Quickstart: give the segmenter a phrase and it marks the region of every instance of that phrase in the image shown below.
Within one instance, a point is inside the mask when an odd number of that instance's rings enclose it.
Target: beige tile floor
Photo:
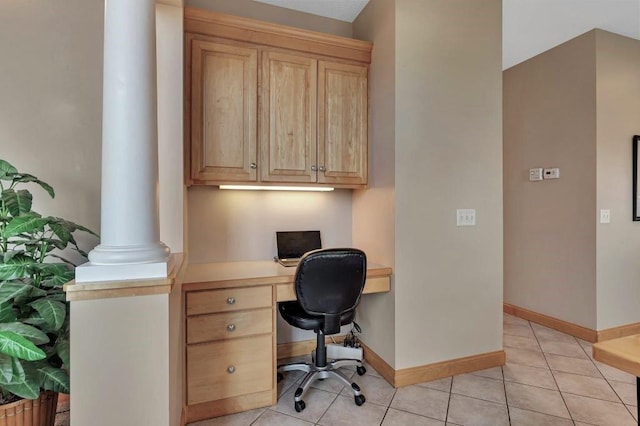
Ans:
[[[347,389],[332,380],[318,382],[305,394],[306,409],[298,414],[293,408],[293,394],[303,373],[291,372],[279,386],[280,399],[277,405],[270,407],[195,423],[192,426],[235,425],[276,425],[281,426],[318,425],[336,426],[381,425],[385,426],[436,425],[538,426],[591,425],[614,426],[636,425],[636,396],[635,377],[593,360],[591,344],[551,329],[505,314],[504,319],[504,345],[508,360],[505,366],[396,389],[390,386],[370,365],[365,376],[358,377],[353,370],[348,372],[360,386],[368,401],[363,406],[357,407]]]

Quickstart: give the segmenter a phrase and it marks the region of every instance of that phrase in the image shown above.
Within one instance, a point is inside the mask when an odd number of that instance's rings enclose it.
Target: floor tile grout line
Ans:
[[[543,351],[543,357],[547,365],[553,379],[555,383],[562,400],[568,413],[570,417],[570,420],[574,422],[575,425],[576,420],[574,419],[572,414],[568,406],[563,394],[551,369],[550,365],[548,361],[545,353]],[[536,336],[536,340],[538,340],[538,338],[536,334],[534,328],[534,335]],[[576,339],[576,343],[578,343]]]
[[[507,408],[509,423],[511,426],[511,416],[509,403],[506,389],[506,385],[507,381],[505,378],[504,371],[504,367],[501,368],[503,375],[503,382],[505,393],[505,399],[507,403]],[[531,331],[532,334],[534,338],[537,342],[537,338],[534,330],[531,324],[531,322],[527,321],[527,325]]]
[[[627,404],[623,401],[620,395],[611,384],[609,379],[602,374],[602,372],[597,368],[596,364],[596,369],[598,369],[598,370],[603,377],[606,382],[613,391],[614,393],[627,410],[631,416],[631,417],[635,419],[634,414]],[[624,382],[619,382],[615,381],[615,382],[619,383],[623,383],[627,384]],[[637,407],[636,409],[636,414],[637,412]]]
[[[502,366],[499,368],[501,369],[503,388],[505,397],[505,401],[507,409],[508,421],[509,425],[511,426],[511,420],[509,402],[506,390],[506,383],[504,375],[504,367]]]
[[[546,413],[541,411],[537,411],[533,409],[529,408],[517,407],[519,406],[513,406],[512,408],[537,414],[541,414],[545,416],[552,417],[556,419],[568,420],[574,423],[576,422],[575,420],[553,414]],[[591,423],[585,422],[581,422],[585,424],[591,425]],[[597,425],[592,425],[595,426],[599,426]]]
[[[445,424],[445,426],[448,420],[448,415],[451,402],[451,400],[453,392],[452,392],[454,376],[451,376],[449,392],[449,397],[447,403],[447,408],[445,414],[445,421],[444,419]]]
[[[408,411],[405,409],[394,407],[389,406],[391,407],[388,408],[393,409],[399,411],[417,416],[426,418],[432,420],[440,421],[442,422],[444,420],[433,417]],[[447,423],[445,419],[444,421],[446,423]]]
[[[588,360],[591,361],[592,365],[596,368],[597,372],[601,375],[602,378],[608,381],[608,380],[600,370],[595,362],[595,360],[589,356],[589,355],[584,347],[578,342],[579,346],[580,346],[587,357]],[[576,337],[576,341],[579,341],[578,340]]]
[[[614,404],[625,405],[623,401],[618,398],[620,400],[616,401],[618,402],[605,399],[592,396],[578,394],[573,392],[564,391],[560,391],[561,393],[566,394],[573,396],[575,396],[592,399],[593,400],[607,402]]]
[[[254,425],[265,413],[268,409],[269,408],[265,408],[260,415],[250,423],[250,426]]]
[[[512,383],[523,386],[533,387],[538,389],[555,391],[559,391],[559,388],[552,389],[536,385],[532,385],[532,384],[518,382],[511,380],[505,380],[506,383]],[[516,365],[525,366],[527,365],[517,364]],[[533,368],[537,368],[541,369],[543,368],[537,367],[531,367]],[[554,374],[551,371],[552,375]],[[556,385],[557,387],[557,382]]]
[[[311,424],[312,422],[284,413],[279,412],[274,410],[270,410],[273,412],[280,415],[283,415],[289,418],[297,420],[306,422]],[[258,418],[251,423],[251,425],[255,424],[269,409],[268,408],[264,410],[264,411]],[[313,423],[314,425],[318,423]]]
[[[476,372],[471,372],[473,373],[465,373],[462,375],[467,374],[471,375],[477,377],[478,377],[495,381],[504,381],[504,378],[500,379],[492,377],[483,376],[476,374],[474,373]],[[454,377],[453,375],[452,377]]]
[[[330,403],[327,407],[322,414],[315,423],[315,424],[319,424],[323,417],[324,417],[331,407],[336,401],[339,395],[340,394],[333,394],[335,395],[333,399],[332,399]]]
[[[387,406],[384,414],[381,420],[380,421],[379,425],[382,426],[382,424],[383,424],[386,417],[390,409],[390,406]]]
[[[454,394],[458,396],[461,396],[465,398],[472,399],[479,401],[486,402],[497,405],[506,405],[506,402],[505,404],[498,402],[490,400],[479,398],[474,396],[464,395],[466,394],[455,393],[451,392],[450,394]]]
[[[382,425],[390,409],[391,409],[391,405],[397,393],[397,388],[394,388],[394,390],[393,394],[388,403],[384,414],[380,422],[380,425]]]

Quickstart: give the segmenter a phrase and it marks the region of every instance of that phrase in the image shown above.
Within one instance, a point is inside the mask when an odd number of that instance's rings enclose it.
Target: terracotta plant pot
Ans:
[[[53,426],[55,422],[56,409],[58,397],[58,393],[46,391],[41,393],[39,398],[35,400],[30,400],[24,399],[0,406],[0,426]]]

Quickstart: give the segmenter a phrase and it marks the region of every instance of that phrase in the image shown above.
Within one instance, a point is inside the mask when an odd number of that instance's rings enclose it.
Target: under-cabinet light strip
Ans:
[[[316,187],[294,186],[264,186],[242,185],[220,185],[219,188],[221,189],[234,190],[257,190],[280,191],[297,191],[320,192],[325,192],[332,191],[335,189],[332,187]]]

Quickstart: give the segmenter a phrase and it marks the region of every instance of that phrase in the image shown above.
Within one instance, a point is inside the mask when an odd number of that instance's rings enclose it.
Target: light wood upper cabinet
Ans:
[[[317,153],[316,140],[316,104],[317,60],[307,57],[267,51],[262,55],[261,127],[260,152],[260,177],[263,182],[288,182],[309,183],[316,182],[316,172],[312,170],[316,164]]]
[[[367,184],[368,146],[367,132],[368,128],[368,70],[366,66],[320,61],[318,76],[318,158],[319,168],[318,183],[360,184]]]
[[[278,184],[307,185],[311,184],[347,188],[363,188],[367,185],[368,163],[368,65],[371,59],[372,43],[186,7],[185,12],[185,153],[186,184],[261,183],[265,185]]]
[[[245,182],[256,181],[257,175],[257,72],[258,50],[256,49],[198,40],[193,40],[192,45],[192,68],[191,163],[191,177],[195,180],[241,181]]]

